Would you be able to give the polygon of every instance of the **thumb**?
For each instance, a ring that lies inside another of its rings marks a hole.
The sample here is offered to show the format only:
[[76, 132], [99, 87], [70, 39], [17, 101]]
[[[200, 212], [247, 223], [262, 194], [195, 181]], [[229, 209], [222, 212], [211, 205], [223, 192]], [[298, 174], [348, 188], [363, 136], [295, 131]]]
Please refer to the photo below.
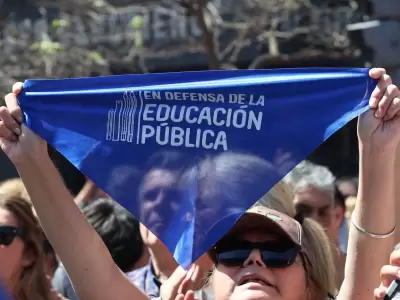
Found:
[[386, 289], [381, 286], [380, 287], [375, 289], [374, 292], [374, 294], [375, 300], [384, 300], [384, 298], [386, 295]]
[[12, 91], [14, 95], [18, 95], [21, 91], [23, 87], [23, 83], [22, 82], [18, 82], [14, 84], [12, 88]]

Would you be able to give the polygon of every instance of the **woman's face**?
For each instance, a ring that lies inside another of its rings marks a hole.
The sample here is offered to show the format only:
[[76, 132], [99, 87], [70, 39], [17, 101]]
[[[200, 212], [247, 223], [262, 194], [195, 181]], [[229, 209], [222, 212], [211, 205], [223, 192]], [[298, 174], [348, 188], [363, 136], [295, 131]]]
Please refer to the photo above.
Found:
[[[303, 300], [307, 299], [306, 279], [305, 272], [301, 258], [298, 254], [294, 263], [288, 267], [280, 268], [273, 268], [269, 267], [263, 262], [260, 250], [251, 250], [250, 254], [244, 262], [242, 266], [227, 266], [221, 263], [216, 263], [216, 268], [213, 274], [212, 282], [216, 300]], [[253, 229], [234, 237], [239, 241], [231, 243], [237, 245], [243, 242], [250, 247], [253, 243], [269, 245], [279, 245], [278, 241], [283, 239], [281, 236], [268, 230]]]
[[10, 212], [6, 209], [0, 208], [0, 244], [0, 254], [0, 282], [5, 284], [8, 288], [12, 288], [16, 281], [19, 277], [22, 268], [30, 264], [30, 261], [25, 257], [24, 252], [24, 243], [22, 239], [16, 236], [9, 245], [4, 245], [4, 241], [8, 240], [8, 243], [11, 239], [8, 229], [7, 231], [4, 230], [6, 226], [10, 226], [18, 229], [18, 221], [16, 217]]

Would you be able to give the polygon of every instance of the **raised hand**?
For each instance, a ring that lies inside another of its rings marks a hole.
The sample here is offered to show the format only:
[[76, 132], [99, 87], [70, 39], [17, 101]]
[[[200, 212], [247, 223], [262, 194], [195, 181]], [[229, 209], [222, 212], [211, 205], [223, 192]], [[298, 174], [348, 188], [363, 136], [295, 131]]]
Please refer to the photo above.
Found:
[[379, 81], [375, 89], [372, 93], [369, 103], [371, 109], [359, 117], [358, 134], [361, 147], [362, 146], [370, 146], [384, 150], [384, 148], [395, 148], [400, 141], [400, 92], [397, 86], [393, 84], [390, 76], [386, 74], [385, 69], [378, 68], [370, 69], [370, 77]]
[[47, 153], [47, 146], [46, 142], [36, 135], [32, 131], [22, 124], [23, 122], [23, 114], [17, 100], [17, 96], [22, 90], [23, 85], [21, 82], [14, 84], [12, 91], [14, 92], [8, 94], [5, 98], [6, 106], [0, 106], [0, 147], [15, 165], [29, 159], [36, 159], [41, 155]]
[[390, 257], [390, 265], [386, 265], [382, 267], [381, 272], [381, 283], [379, 287], [375, 289], [374, 293], [375, 297], [375, 299], [379, 300], [383, 300], [386, 294], [389, 287], [393, 280], [400, 280], [400, 251], [393, 251]]

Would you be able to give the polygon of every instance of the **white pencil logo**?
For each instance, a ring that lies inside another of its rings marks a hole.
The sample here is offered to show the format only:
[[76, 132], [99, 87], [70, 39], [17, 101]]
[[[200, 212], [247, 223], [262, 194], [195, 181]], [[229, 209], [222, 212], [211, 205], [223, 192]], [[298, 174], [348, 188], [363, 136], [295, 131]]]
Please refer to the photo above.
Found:
[[[108, 114], [107, 127], [106, 140], [118, 141], [127, 142], [133, 142], [135, 130], [135, 119], [136, 111], [138, 111], [138, 102], [136, 97], [133, 91], [126, 91], [123, 95], [123, 100], [117, 100], [116, 103], [115, 108], [109, 110]], [[139, 127], [140, 120], [138, 120], [138, 125]]]

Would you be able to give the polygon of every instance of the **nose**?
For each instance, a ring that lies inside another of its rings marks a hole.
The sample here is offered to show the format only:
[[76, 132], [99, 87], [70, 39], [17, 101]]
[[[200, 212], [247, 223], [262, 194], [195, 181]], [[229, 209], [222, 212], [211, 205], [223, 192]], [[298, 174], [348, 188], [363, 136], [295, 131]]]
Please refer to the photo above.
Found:
[[250, 254], [249, 256], [243, 264], [243, 268], [244, 267], [252, 265], [256, 265], [262, 267], [266, 267], [266, 266], [262, 259], [261, 253], [258, 249], [254, 249]]

